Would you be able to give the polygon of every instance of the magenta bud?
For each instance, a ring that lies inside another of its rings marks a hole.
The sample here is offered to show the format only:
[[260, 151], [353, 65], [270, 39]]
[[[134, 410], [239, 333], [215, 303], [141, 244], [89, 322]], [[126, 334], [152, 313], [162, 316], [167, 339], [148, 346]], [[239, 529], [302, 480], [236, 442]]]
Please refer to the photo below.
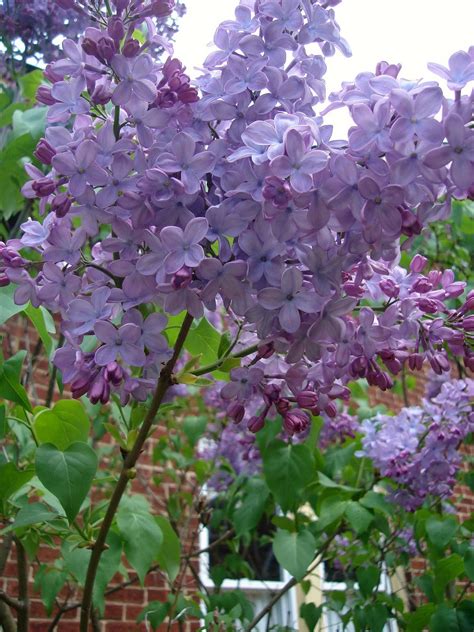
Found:
[[129, 6], [130, 0], [112, 0], [113, 4], [116, 8], [118, 14], [122, 13], [125, 9]]
[[298, 434], [308, 429], [310, 425], [311, 421], [309, 415], [305, 411], [298, 409], [294, 409], [286, 413], [283, 420], [283, 425], [285, 430], [289, 435]]
[[274, 347], [273, 343], [265, 343], [258, 348], [257, 355], [257, 359], [267, 359], [271, 357], [274, 353]]
[[91, 98], [92, 102], [96, 105], [106, 105], [110, 100], [112, 96], [114, 88], [112, 86], [109, 80], [102, 81], [101, 80], [96, 82]]
[[137, 39], [129, 39], [125, 44], [122, 49], [122, 53], [125, 57], [129, 58], [133, 58], [139, 53], [141, 46]]
[[420, 254], [416, 254], [412, 260], [409, 267], [411, 271], [417, 273], [421, 273], [428, 261], [428, 259]]
[[228, 417], [236, 424], [240, 423], [243, 419], [245, 414], [245, 409], [243, 405], [237, 402], [234, 402], [228, 407], [226, 412]]
[[171, 283], [174, 289], [182, 289], [186, 287], [191, 283], [192, 279], [192, 271], [184, 266], [174, 274], [172, 278]]
[[9, 285], [10, 283], [10, 281], [8, 277], [5, 273], [1, 272], [0, 273], [0, 287], [5, 287]]
[[409, 355], [408, 360], [409, 368], [412, 370], [421, 370], [423, 366], [424, 361], [424, 357], [423, 354], [419, 353], [413, 353]]
[[378, 284], [383, 293], [390, 298], [397, 298], [400, 290], [400, 286], [391, 279], [384, 279]]
[[301, 408], [311, 409], [316, 406], [319, 399], [319, 397], [317, 393], [313, 391], [309, 390], [299, 392], [296, 396], [296, 400], [298, 404]]
[[433, 287], [432, 283], [425, 277], [419, 277], [415, 282], [412, 287], [413, 291], [421, 293], [425, 293], [430, 291], [434, 288]]
[[274, 384], [267, 384], [264, 388], [263, 394], [266, 404], [270, 406], [278, 401], [280, 397], [281, 392], [281, 388]]
[[337, 409], [336, 405], [332, 402], [330, 402], [325, 406], [324, 410], [327, 415], [331, 418], [335, 418], [337, 414]]
[[110, 62], [116, 51], [115, 41], [110, 37], [104, 37], [99, 38], [97, 45], [98, 53], [100, 59], [107, 62]]
[[104, 371], [104, 375], [105, 379], [113, 384], [113, 385], [117, 386], [123, 381], [124, 372], [122, 368], [116, 361], [109, 363], [106, 367]]
[[168, 16], [171, 14], [174, 7], [174, 0], [154, 0], [149, 7], [145, 11], [145, 15], [153, 16], [159, 18], [163, 18]]

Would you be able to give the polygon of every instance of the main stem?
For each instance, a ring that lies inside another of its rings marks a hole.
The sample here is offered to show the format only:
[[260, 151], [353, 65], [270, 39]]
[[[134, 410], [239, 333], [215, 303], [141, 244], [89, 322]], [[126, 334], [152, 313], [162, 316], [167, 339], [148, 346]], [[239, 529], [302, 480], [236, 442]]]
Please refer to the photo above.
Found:
[[130, 470], [135, 466], [160, 406], [167, 391], [172, 382], [172, 373], [179, 357], [193, 320], [191, 315], [187, 314], [184, 320], [175, 344], [172, 357], [161, 371], [151, 405], [142, 425], [138, 436], [131, 450], [124, 461], [119, 478], [111, 498], [97, 538], [93, 548], [88, 567], [81, 608], [80, 632], [88, 632], [94, 584], [97, 571], [101, 556], [105, 547], [106, 539], [123, 495], [130, 479]]

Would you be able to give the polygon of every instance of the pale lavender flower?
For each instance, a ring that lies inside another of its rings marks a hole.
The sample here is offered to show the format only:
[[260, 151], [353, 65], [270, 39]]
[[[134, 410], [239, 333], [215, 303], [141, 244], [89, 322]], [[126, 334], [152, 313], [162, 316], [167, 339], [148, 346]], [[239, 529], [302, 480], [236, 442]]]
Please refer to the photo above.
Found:
[[123, 325], [118, 329], [109, 322], [101, 321], [95, 322], [94, 331], [98, 339], [104, 344], [98, 348], [95, 354], [95, 362], [100, 366], [105, 366], [110, 363], [115, 361], [117, 357], [121, 357], [127, 363], [134, 366], [144, 366], [146, 358], [143, 348], [143, 344], [140, 343], [141, 331], [139, 327], [131, 323]]
[[195, 218], [188, 223], [184, 231], [177, 227], [169, 226], [163, 229], [160, 233], [160, 238], [168, 253], [164, 260], [164, 266], [167, 272], [172, 273], [176, 272], [184, 266], [193, 267], [197, 267], [204, 258], [204, 251], [202, 247], [199, 243], [203, 240], [207, 233], [208, 229], [208, 221], [204, 218]]

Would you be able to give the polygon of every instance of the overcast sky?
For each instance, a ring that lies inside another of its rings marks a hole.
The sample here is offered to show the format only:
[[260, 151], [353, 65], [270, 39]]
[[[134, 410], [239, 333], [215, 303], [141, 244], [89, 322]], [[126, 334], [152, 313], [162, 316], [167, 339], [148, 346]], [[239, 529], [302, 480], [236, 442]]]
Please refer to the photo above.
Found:
[[[383, 60], [395, 63], [402, 63], [403, 67], [401, 75], [405, 78], [435, 78], [426, 68], [427, 62], [432, 61], [446, 65], [451, 53], [474, 44], [474, 0], [395, 0], [345, 0], [335, 8], [342, 35], [352, 47], [353, 57], [346, 59], [339, 53], [328, 60], [328, 71], [326, 78], [329, 92], [338, 88], [343, 80], [351, 80], [359, 71], [374, 70], [376, 61]], [[201, 65], [209, 50], [208, 45], [212, 40], [217, 25], [225, 19], [232, 19], [237, 0], [186, 0], [188, 13], [182, 18], [174, 52], [186, 65], [190, 74], [196, 74], [192, 67]]]

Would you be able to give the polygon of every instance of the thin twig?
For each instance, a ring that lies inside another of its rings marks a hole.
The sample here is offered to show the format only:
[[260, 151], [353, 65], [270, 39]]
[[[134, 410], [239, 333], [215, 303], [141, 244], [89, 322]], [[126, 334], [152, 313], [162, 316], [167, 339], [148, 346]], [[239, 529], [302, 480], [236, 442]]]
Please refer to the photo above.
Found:
[[88, 632], [88, 628], [93, 591], [97, 570], [105, 545], [107, 536], [111, 527], [122, 497], [129, 483], [131, 470], [134, 468], [149, 434], [156, 416], [167, 391], [172, 382], [172, 376], [174, 368], [179, 357], [194, 318], [190, 314], [186, 314], [177, 339], [175, 345], [172, 357], [161, 371], [150, 408], [143, 422], [134, 445], [124, 461], [119, 478], [111, 498], [92, 552], [88, 567], [83, 596], [83, 601], [81, 609], [80, 632]]
[[17, 632], [28, 632], [29, 628], [29, 604], [28, 581], [28, 562], [25, 550], [20, 540], [16, 537], [14, 537], [17, 553], [18, 584], [19, 598], [19, 605], [17, 621]]
[[[47, 395], [45, 401], [45, 405], [48, 409], [50, 407], [53, 399], [55, 386], [56, 382], [57, 368], [54, 363], [53, 366], [49, 382], [48, 387]], [[64, 343], [65, 339], [63, 334], [60, 334], [57, 349], [61, 348]]]

